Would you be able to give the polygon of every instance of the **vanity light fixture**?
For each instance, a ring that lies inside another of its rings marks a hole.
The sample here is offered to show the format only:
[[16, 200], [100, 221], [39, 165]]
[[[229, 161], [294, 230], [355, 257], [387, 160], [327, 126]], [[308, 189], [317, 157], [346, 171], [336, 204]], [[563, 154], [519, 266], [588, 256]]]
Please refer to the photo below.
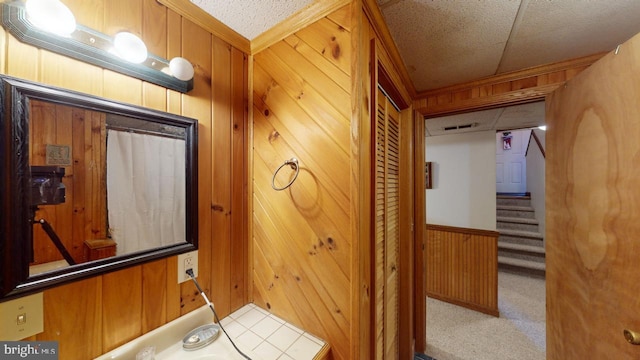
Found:
[[193, 89], [194, 68], [189, 61], [180, 57], [168, 60], [147, 52], [146, 44], [137, 36], [129, 32], [121, 32], [112, 37], [76, 23], [73, 13], [59, 0], [27, 0], [26, 4], [18, 0], [2, 3], [2, 26], [20, 41], [44, 49], [127, 75], [174, 90], [185, 93]]
[[32, 25], [42, 30], [61, 36], [69, 37], [76, 29], [76, 22], [73, 13], [62, 3], [58, 0], [27, 0], [25, 7], [26, 7], [27, 19]]
[[148, 55], [146, 46], [140, 38], [134, 34], [129, 32], [119, 32], [114, 36], [113, 43], [113, 49], [115, 54], [123, 59], [133, 63], [142, 63], [147, 59]]

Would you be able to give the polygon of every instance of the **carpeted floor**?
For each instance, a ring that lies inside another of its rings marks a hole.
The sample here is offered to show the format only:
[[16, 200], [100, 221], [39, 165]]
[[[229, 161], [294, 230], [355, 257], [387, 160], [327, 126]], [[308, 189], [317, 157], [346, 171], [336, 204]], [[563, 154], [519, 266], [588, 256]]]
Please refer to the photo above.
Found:
[[427, 303], [427, 349], [426, 354], [437, 360], [542, 360], [546, 358], [545, 321], [545, 284], [544, 279], [526, 277], [503, 272], [499, 272], [499, 285], [498, 294], [500, 317], [498, 318], [444, 302], [428, 298]]

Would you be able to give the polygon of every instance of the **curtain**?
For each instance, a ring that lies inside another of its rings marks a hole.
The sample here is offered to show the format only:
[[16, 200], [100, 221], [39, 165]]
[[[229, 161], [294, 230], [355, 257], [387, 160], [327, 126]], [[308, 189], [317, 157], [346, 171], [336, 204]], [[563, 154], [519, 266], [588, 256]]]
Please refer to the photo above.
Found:
[[107, 130], [107, 206], [110, 235], [117, 244], [118, 255], [186, 241], [185, 212], [186, 207], [185, 170], [185, 140], [113, 130]]

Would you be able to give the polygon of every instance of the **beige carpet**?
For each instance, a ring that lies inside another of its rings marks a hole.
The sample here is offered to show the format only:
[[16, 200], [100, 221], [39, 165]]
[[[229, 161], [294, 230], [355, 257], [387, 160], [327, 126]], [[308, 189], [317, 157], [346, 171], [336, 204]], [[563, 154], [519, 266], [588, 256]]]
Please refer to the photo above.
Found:
[[498, 318], [430, 298], [427, 299], [427, 354], [439, 360], [545, 360], [546, 345], [545, 336], [545, 279], [527, 277], [503, 272], [499, 272], [498, 298], [500, 317]]

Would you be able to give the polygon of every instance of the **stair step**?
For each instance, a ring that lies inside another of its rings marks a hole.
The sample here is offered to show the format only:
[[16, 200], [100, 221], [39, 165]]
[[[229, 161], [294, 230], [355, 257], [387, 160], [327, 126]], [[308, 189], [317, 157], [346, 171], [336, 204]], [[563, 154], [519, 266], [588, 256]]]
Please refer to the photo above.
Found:
[[515, 223], [522, 224], [538, 225], [539, 223], [536, 219], [532, 218], [512, 217], [501, 216], [497, 216], [496, 219], [497, 222]]
[[544, 236], [538, 232], [527, 231], [508, 229], [503, 229], [499, 230], [500, 235], [515, 237], [519, 237], [532, 239], [536, 239], [543, 240]]
[[497, 204], [496, 207], [497, 210], [506, 210], [517, 211], [530, 212], [534, 212], [534, 208], [530, 206], [525, 206], [507, 205], [503, 205]]
[[531, 196], [521, 196], [497, 195], [496, 200], [496, 204], [499, 205], [523, 206], [531, 206]]
[[515, 267], [536, 270], [541, 271], [545, 271], [546, 267], [544, 263], [519, 259], [510, 258], [506, 257], [498, 256], [498, 264], [507, 265]]
[[498, 249], [505, 249], [515, 251], [531, 253], [540, 254], [545, 255], [545, 250], [542, 246], [538, 246], [518, 244], [500, 241], [498, 241]]

